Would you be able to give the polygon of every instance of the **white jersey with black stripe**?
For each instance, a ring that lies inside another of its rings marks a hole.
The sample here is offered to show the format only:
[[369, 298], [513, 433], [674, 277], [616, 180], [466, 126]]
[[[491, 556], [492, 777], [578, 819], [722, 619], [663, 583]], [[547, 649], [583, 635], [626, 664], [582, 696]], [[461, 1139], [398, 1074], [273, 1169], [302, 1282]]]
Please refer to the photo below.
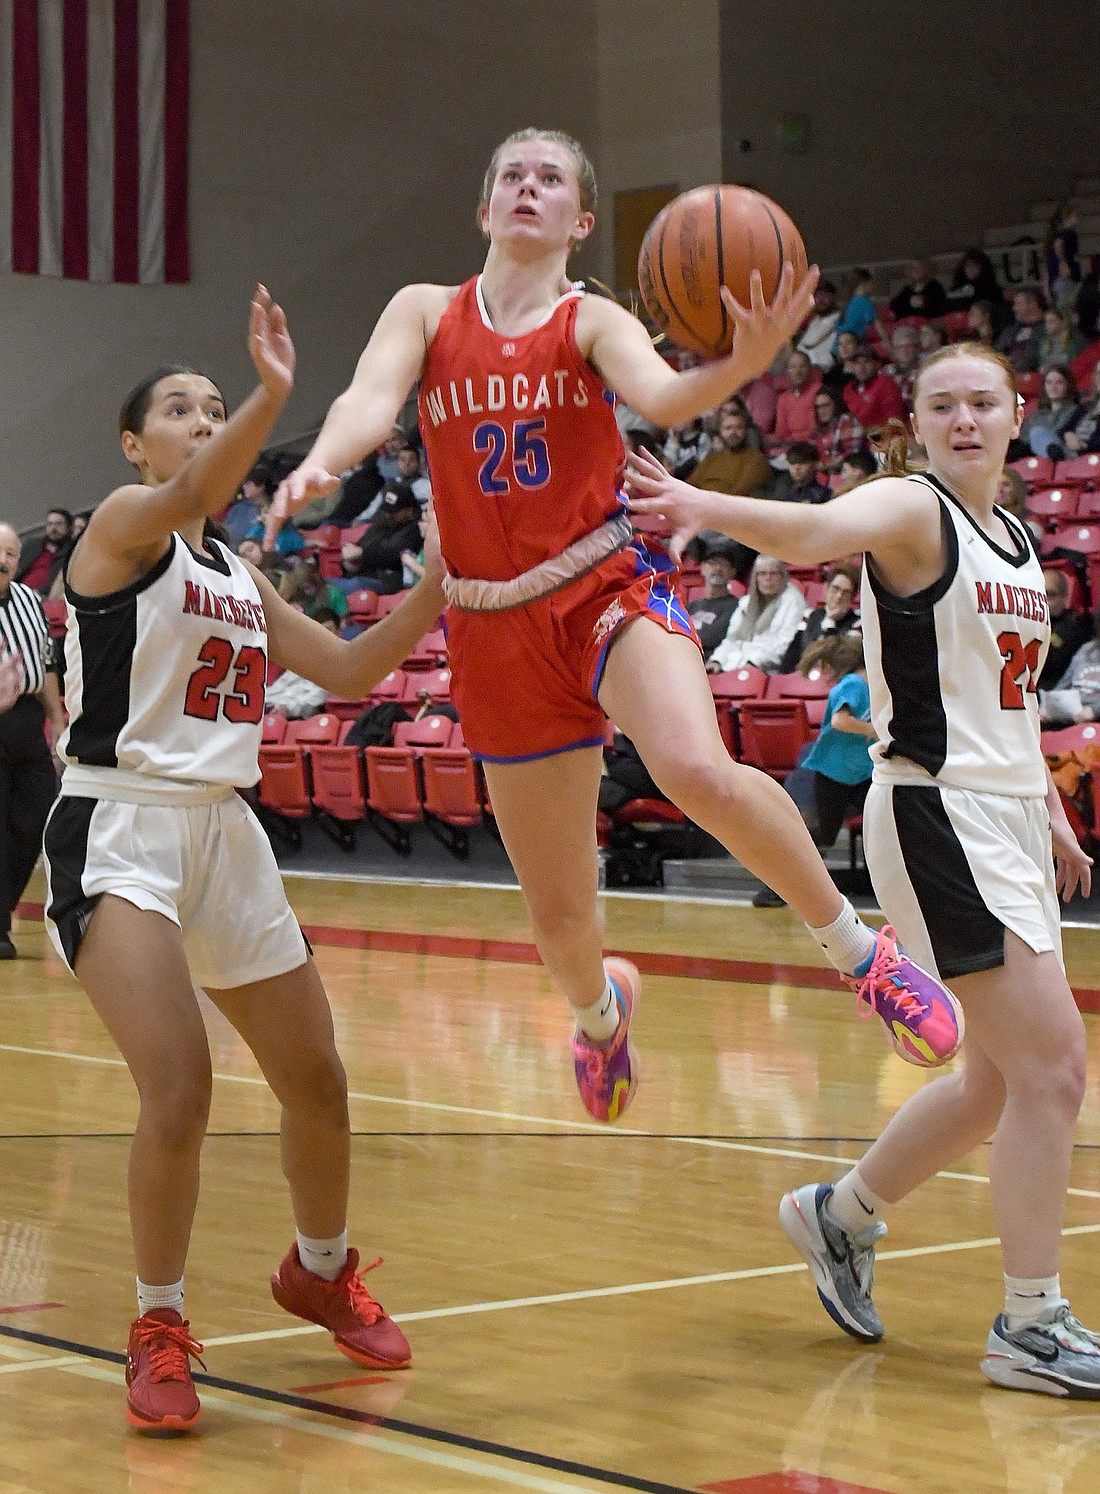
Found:
[[868, 561], [862, 588], [862, 620], [873, 720], [878, 740], [871, 749], [876, 780], [897, 783], [938, 783], [990, 794], [1041, 796], [1046, 793], [1046, 775], [1040, 744], [1037, 685], [1049, 645], [1050, 625], [1041, 566], [1026, 528], [999, 508], [1007, 546], [990, 537], [943, 484], [930, 474], [911, 477], [931, 488], [938, 498], [947, 555], [945, 571], [935, 584], [915, 596], [901, 599], [888, 591]]
[[140, 581], [109, 595], [84, 598], [67, 585], [66, 702], [71, 721], [59, 747], [63, 761], [88, 768], [114, 769], [162, 780], [246, 787], [257, 781], [267, 667], [266, 619], [258, 590], [245, 565], [216, 540], [197, 553], [176, 533], [161, 561]]

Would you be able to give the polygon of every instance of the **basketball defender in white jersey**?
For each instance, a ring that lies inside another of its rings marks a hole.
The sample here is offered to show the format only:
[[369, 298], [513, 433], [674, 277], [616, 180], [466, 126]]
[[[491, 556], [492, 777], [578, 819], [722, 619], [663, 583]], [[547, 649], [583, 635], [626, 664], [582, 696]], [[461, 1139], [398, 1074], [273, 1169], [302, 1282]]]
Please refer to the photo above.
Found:
[[139, 1430], [187, 1430], [200, 1415], [187, 1357], [202, 1352], [183, 1318], [183, 1279], [211, 1089], [211, 1057], [193, 982], [200, 985], [247, 1042], [282, 1106], [282, 1160], [299, 1233], [270, 1284], [280, 1306], [332, 1330], [338, 1348], [358, 1363], [391, 1370], [410, 1363], [405, 1336], [367, 1292], [346, 1239], [350, 1140], [346, 1088], [325, 991], [286, 897], [268, 841], [236, 790], [256, 783], [268, 657], [338, 694], [359, 697], [404, 658], [442, 610], [441, 562], [430, 534], [423, 582], [387, 620], [348, 643], [283, 602], [269, 582], [204, 531], [206, 518], [230, 501], [274, 426], [292, 385], [294, 351], [282, 312], [259, 286], [251, 307], [249, 350], [261, 382], [230, 420], [218, 388], [200, 372], [161, 367], [131, 393], [120, 418], [122, 448], [142, 479], [111, 494], [94, 513], [67, 566], [67, 703], [71, 721], [60, 748], [67, 768], [46, 832], [48, 931], [126, 1059], [142, 1102], [128, 1167], [131, 1226], [138, 1273], [138, 1317], [130, 1329], [127, 1417]]
[[1007, 361], [984, 346], [960, 343], [935, 353], [920, 367], [914, 391], [913, 432], [928, 450], [928, 471], [909, 476], [904, 428], [889, 444], [886, 474], [817, 509], [703, 493], [676, 481], [643, 454], [634, 459], [635, 508], [668, 515], [677, 549], [701, 528], [716, 528], [763, 552], [806, 566], [856, 551], [864, 551], [863, 619], [876, 745], [874, 778], [863, 817], [868, 864], [880, 903], [909, 949], [950, 984], [966, 1013], [965, 1066], [923, 1087], [903, 1106], [854, 1170], [836, 1184], [807, 1184], [782, 1199], [780, 1220], [812, 1271], [823, 1304], [840, 1326], [859, 1340], [876, 1341], [884, 1332], [871, 1298], [875, 1242], [885, 1234], [884, 1210], [993, 1135], [989, 1172], [1005, 1267], [1005, 1304], [990, 1333], [981, 1369], [997, 1385], [1069, 1397], [1100, 1398], [1100, 1341], [1070, 1314], [1057, 1271], [1075, 1123], [1085, 1085], [1085, 1033], [1061, 961], [1058, 897], [1091, 890], [1091, 864], [1074, 839], [1040, 751], [1036, 688], [1050, 636], [1042, 573], [1026, 529], [994, 504], [1007, 448], [1020, 423], [1015, 375]]

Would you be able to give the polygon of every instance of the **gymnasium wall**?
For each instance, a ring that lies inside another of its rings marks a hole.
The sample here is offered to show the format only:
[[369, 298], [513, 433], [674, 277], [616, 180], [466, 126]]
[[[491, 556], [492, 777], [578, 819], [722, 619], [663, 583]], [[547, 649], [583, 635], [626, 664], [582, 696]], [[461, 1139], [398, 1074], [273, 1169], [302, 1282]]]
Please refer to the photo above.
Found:
[[[1100, 53], [1095, 43], [1095, 18], [1079, 0], [1050, 0], [1041, 7], [1015, 1], [974, 7], [947, 0], [833, 0], [816, 7], [773, 0], [721, 0], [722, 152], [725, 180], [750, 181], [786, 205], [804, 231], [811, 257], [825, 264], [935, 252], [973, 242], [976, 228], [1026, 222], [1030, 200], [1067, 195], [1076, 176], [1095, 173], [1100, 156]], [[802, 153], [781, 150], [779, 132], [785, 118], [797, 139], [800, 119], [808, 125], [809, 147]]]

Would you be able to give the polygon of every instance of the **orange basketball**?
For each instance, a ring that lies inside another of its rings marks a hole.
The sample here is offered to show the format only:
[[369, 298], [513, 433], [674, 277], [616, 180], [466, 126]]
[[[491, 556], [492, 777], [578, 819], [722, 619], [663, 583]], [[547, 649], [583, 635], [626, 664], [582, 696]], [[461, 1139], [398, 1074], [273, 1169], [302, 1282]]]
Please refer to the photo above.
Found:
[[638, 278], [643, 303], [656, 325], [674, 343], [710, 358], [730, 353], [734, 327], [718, 291], [724, 282], [742, 305], [749, 306], [751, 271], [759, 269], [766, 301], [773, 299], [785, 264], [793, 262], [796, 285], [809, 267], [802, 237], [788, 214], [771, 199], [752, 189], [734, 184], [698, 187], [678, 196], [663, 208], [648, 228], [639, 253]]

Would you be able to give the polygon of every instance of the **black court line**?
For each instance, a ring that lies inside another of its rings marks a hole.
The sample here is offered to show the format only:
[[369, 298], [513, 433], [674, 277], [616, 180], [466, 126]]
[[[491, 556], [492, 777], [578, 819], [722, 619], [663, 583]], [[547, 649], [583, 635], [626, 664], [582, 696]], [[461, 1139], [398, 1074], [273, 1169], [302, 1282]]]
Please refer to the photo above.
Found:
[[[244, 1397], [315, 1413], [373, 1428], [399, 1433], [418, 1439], [607, 1484], [648, 1494], [698, 1494], [689, 1488], [634, 1476], [483, 1439], [399, 1419], [376, 1415], [303, 1395], [271, 1389], [204, 1373], [195, 1373], [194, 1383], [235, 1393]], [[93, 1359], [125, 1366], [125, 1354], [49, 1335], [13, 1328], [0, 1324], [0, 1336], [6, 1337]]]

